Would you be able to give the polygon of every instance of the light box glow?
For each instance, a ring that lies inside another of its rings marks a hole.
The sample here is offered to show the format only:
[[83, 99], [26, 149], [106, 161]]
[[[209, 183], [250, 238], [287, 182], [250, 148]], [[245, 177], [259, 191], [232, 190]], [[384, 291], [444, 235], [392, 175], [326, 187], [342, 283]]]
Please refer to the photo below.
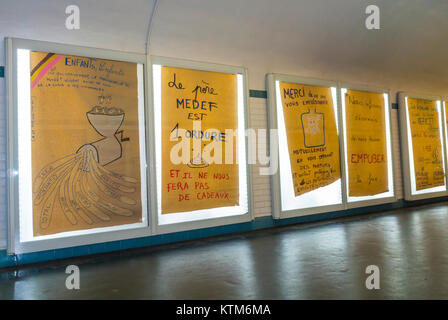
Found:
[[141, 222], [107, 227], [101, 227], [83, 230], [61, 232], [49, 235], [34, 236], [33, 231], [33, 222], [32, 159], [31, 135], [31, 100], [30, 77], [30, 50], [24, 49], [17, 49], [17, 95], [18, 155], [18, 185], [19, 193], [18, 198], [20, 235], [19, 240], [21, 243], [44, 240], [78, 236], [99, 233], [148, 227], [147, 195], [145, 131], [144, 82], [143, 64], [137, 64], [138, 98], [138, 115], [139, 129], [138, 134], [140, 142], [139, 146], [141, 187], [141, 199], [142, 205]]
[[[409, 123], [410, 123], [408, 103], [408, 97], [405, 97], [406, 122], [406, 126], [408, 142], [409, 150], [408, 148], [409, 166], [410, 172], [409, 172], [411, 191], [411, 195], [416, 195], [432, 193], [437, 192], [442, 192], [446, 191], [446, 182], [441, 186], [420, 190], [416, 190], [416, 180], [414, 166], [414, 159], [412, 139], [411, 129]], [[441, 101], [437, 99], [437, 110], [439, 122], [439, 135], [441, 143], [442, 150], [442, 154], [445, 154], [444, 145], [442, 142], [442, 127], [443, 129], [442, 122], [443, 117], [442, 114]], [[444, 172], [446, 172], [445, 163], [445, 159], [446, 158], [442, 157], [442, 163]]]
[[[296, 196], [295, 196], [292, 176], [291, 163], [289, 157], [288, 147], [281, 95], [280, 88], [280, 81], [276, 79], [275, 84], [276, 95], [277, 99], [276, 103], [279, 151], [279, 173], [280, 181], [281, 207], [282, 211], [286, 211], [293, 210], [340, 204], [342, 203], [342, 196], [341, 192], [342, 188], [341, 179], [339, 179], [329, 185], [321, 187], [315, 190]], [[335, 87], [331, 87], [332, 96], [337, 129], [339, 134], [339, 126], [337, 112], [337, 92]]]
[[219, 218], [246, 214], [248, 210], [247, 185], [246, 154], [245, 128], [244, 95], [243, 74], [237, 74], [238, 106], [238, 146], [239, 194], [239, 205], [214, 208], [166, 214], [162, 214], [162, 143], [161, 134], [162, 130], [161, 125], [162, 121], [161, 117], [162, 99], [162, 65], [158, 64], [154, 64], [152, 69], [153, 73], [154, 112], [156, 157], [157, 199], [157, 203], [158, 225], [165, 225], [188, 222]]
[[[355, 202], [371, 200], [393, 197], [394, 195], [394, 184], [392, 156], [391, 135], [390, 121], [389, 106], [389, 95], [386, 93], [384, 93], [385, 116], [386, 134], [387, 161], [388, 181], [388, 191], [386, 192], [370, 196], [365, 196], [353, 197], [349, 196], [349, 177], [347, 171], [346, 178], [346, 182], [347, 202]], [[344, 144], [347, 148], [346, 114], [345, 95], [347, 92], [347, 88], [341, 88], [341, 97], [343, 120], [344, 125], [343, 132]], [[349, 155], [345, 154], [344, 159], [345, 163], [345, 167], [348, 168], [348, 156]]]

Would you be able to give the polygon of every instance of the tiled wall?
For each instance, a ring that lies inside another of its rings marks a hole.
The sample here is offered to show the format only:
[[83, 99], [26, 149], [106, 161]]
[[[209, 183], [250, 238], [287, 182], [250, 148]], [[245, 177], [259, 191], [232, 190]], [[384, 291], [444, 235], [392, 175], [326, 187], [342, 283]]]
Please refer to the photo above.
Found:
[[[271, 215], [271, 205], [270, 182], [270, 177], [268, 176], [259, 174], [260, 165], [252, 165], [252, 186], [253, 208], [253, 215], [256, 217], [267, 216]], [[250, 98], [249, 105], [249, 127], [256, 130], [261, 129], [267, 129], [267, 100], [262, 98]], [[262, 143], [267, 144], [267, 141], [257, 142], [258, 143]]]
[[400, 144], [400, 132], [398, 119], [399, 117], [399, 109], [392, 109], [391, 115], [391, 119], [392, 125], [391, 124], [392, 142], [392, 150], [394, 158], [394, 174], [395, 190], [397, 199], [403, 199], [403, 190], [401, 161]]

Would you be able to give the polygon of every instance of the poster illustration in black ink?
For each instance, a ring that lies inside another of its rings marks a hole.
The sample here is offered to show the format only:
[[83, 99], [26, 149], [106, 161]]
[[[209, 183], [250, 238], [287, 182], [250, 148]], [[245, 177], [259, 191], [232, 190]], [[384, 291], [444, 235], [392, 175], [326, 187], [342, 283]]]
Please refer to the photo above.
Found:
[[140, 171], [138, 113], [138, 95], [137, 64], [133, 63], [64, 55], [42, 52], [30, 52], [31, 116], [32, 165], [33, 187], [33, 226], [35, 236], [53, 234], [62, 232], [135, 223], [142, 221], [142, 209], [140, 185]]
[[386, 140], [386, 107], [383, 93], [372, 92], [353, 90], [348, 90], [345, 94], [346, 117], [347, 137], [347, 157], [349, 182], [348, 184], [350, 197], [370, 196], [383, 193], [388, 191], [387, 141]]
[[417, 191], [445, 185], [445, 174], [443, 164], [442, 142], [440, 136], [439, 113], [437, 109], [437, 101], [424, 99], [412, 98], [407, 98], [408, 111], [409, 117], [410, 127], [412, 138], [412, 149], [414, 161], [414, 171], [416, 187]]
[[295, 197], [310, 192], [328, 185], [340, 179], [339, 140], [336, 123], [333, 98], [331, 88], [318, 86], [305, 85], [296, 83], [280, 82], [281, 95], [289, 154]]

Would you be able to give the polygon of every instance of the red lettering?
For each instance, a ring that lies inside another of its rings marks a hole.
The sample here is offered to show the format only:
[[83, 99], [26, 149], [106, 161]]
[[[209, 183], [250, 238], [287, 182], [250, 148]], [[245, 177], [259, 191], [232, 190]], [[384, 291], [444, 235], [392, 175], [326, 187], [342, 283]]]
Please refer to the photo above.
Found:
[[171, 169], [170, 172], [170, 178], [177, 178], [180, 170]]
[[351, 154], [351, 155], [350, 159], [351, 163], [358, 164], [358, 163], [365, 164], [365, 163], [370, 164], [382, 163], [385, 162], [385, 158], [384, 154]]
[[179, 194], [178, 197], [178, 201], [180, 202], [184, 200], [190, 200], [190, 194], [183, 194], [185, 195]]

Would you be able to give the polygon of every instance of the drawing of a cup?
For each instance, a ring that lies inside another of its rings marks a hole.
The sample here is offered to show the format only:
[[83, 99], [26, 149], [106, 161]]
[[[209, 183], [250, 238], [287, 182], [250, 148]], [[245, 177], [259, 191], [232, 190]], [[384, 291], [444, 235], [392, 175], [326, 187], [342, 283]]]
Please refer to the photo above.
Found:
[[188, 167], [193, 168], [201, 168], [208, 167], [209, 165], [202, 157], [200, 153], [200, 151], [195, 154], [197, 155], [194, 155], [195, 150], [193, 150], [193, 154], [191, 158], [189, 163], [187, 165]]
[[104, 166], [118, 159], [122, 156], [122, 147], [120, 142], [115, 135], [123, 122], [125, 114], [122, 109], [95, 106], [92, 110], [86, 113], [87, 118], [89, 122], [98, 133], [105, 138], [83, 146], [79, 150], [85, 149], [93, 151], [95, 159], [98, 163]]

